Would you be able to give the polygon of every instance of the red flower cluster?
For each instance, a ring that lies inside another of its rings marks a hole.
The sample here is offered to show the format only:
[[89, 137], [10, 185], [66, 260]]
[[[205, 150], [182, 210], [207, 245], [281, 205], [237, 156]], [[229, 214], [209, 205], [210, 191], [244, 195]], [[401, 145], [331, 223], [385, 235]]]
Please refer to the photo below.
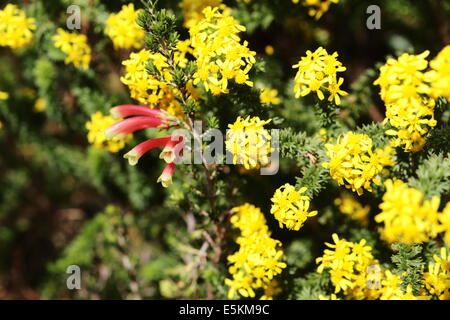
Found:
[[[105, 134], [108, 139], [115, 137], [125, 136], [138, 130], [149, 128], [168, 128], [177, 125], [177, 120], [165, 111], [137, 105], [121, 105], [111, 109], [111, 116], [116, 119], [126, 118], [114, 124], [105, 130]], [[165, 187], [169, 186], [172, 182], [172, 177], [174, 172], [176, 159], [180, 155], [183, 148], [184, 137], [180, 135], [174, 135], [166, 137], [151, 139], [141, 143], [124, 155], [131, 165], [136, 165], [140, 158], [149, 151], [155, 148], [164, 147], [162, 152], [159, 157], [167, 163], [161, 175], [157, 180]]]

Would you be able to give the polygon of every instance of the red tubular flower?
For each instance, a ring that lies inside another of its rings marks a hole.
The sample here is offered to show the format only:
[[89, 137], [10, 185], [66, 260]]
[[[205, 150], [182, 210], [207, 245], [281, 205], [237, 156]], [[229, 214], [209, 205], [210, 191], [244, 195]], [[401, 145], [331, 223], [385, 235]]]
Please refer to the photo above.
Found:
[[[176, 158], [175, 153], [178, 144], [183, 141], [183, 136], [170, 136], [166, 137], [151, 139], [141, 143], [134, 147], [134, 148], [124, 155], [124, 158], [128, 159], [130, 165], [136, 165], [139, 160], [144, 154], [153, 149], [159, 147], [165, 147], [161, 154], [160, 158], [164, 159], [167, 163], [173, 162]], [[162, 158], [163, 153], [168, 154]]]
[[143, 116], [139, 116], [137, 117], [129, 118], [118, 122], [114, 124], [105, 130], [106, 139], [110, 139], [116, 136], [124, 136], [135, 131], [148, 128], [160, 128], [168, 126], [167, 120], [155, 117]]
[[134, 105], [120, 105], [115, 107], [110, 110], [110, 115], [115, 119], [119, 119], [124, 118], [130, 116], [146, 116], [164, 119], [168, 118], [167, 117], [166, 113], [161, 110], [157, 109], [153, 109], [146, 106]]
[[139, 159], [147, 152], [155, 148], [160, 147], [166, 146], [168, 142], [170, 142], [171, 137], [165, 137], [161, 138], [157, 138], [149, 140], [146, 141], [141, 143], [134, 147], [134, 148], [124, 155], [124, 158], [128, 159], [130, 165], [136, 165]]
[[175, 163], [173, 162], [166, 164], [166, 165], [161, 175], [158, 179], [157, 181], [158, 183], [161, 182], [162, 186], [166, 188], [171, 184], [172, 184], [172, 179], [175, 167]]
[[[132, 105], [121, 105], [111, 109], [111, 116], [114, 118], [123, 118], [131, 116], [136, 116], [119, 121], [105, 130], [106, 139], [110, 139], [117, 136], [124, 136], [138, 130], [148, 128], [167, 128], [178, 123], [177, 119], [164, 111], [157, 109], [152, 109], [144, 106]], [[129, 161], [130, 165], [136, 165], [140, 158], [147, 152], [158, 147], [165, 147], [159, 157], [167, 163], [158, 181], [162, 183], [163, 187], [168, 187], [172, 182], [172, 178], [175, 167], [175, 161], [182, 151], [184, 144], [184, 137], [180, 135], [176, 135], [167, 137], [151, 139], [139, 144], [123, 156]]]

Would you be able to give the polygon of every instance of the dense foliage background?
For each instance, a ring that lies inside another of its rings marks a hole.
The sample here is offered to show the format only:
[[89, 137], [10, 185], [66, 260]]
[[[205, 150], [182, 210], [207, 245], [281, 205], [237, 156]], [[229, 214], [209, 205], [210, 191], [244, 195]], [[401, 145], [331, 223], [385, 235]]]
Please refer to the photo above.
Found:
[[[104, 32], [106, 19], [110, 13], [119, 11], [124, 4], [134, 3], [136, 8], [143, 8], [141, 1], [77, 0], [10, 1], [36, 20], [33, 43], [21, 49], [0, 47], [0, 91], [8, 92], [9, 98], [0, 102], [0, 298], [50, 299], [55, 298], [105, 299], [110, 298], [227, 298], [227, 256], [237, 250], [236, 233], [229, 223], [230, 209], [249, 202], [264, 211], [273, 238], [281, 241], [287, 266], [278, 278], [282, 289], [277, 298], [312, 299], [334, 292], [327, 273], [317, 274], [315, 259], [321, 256], [333, 233], [356, 243], [364, 238], [373, 248], [373, 253], [382, 264], [391, 264], [392, 246], [380, 239], [374, 219], [385, 190], [383, 184], [357, 198], [362, 204], [370, 206], [369, 223], [364, 226], [342, 214], [334, 201], [345, 189], [330, 178], [327, 170], [317, 164], [325, 159], [325, 149], [318, 129], [327, 128], [329, 135], [335, 137], [348, 130], [370, 134], [376, 145], [387, 145], [389, 138], [380, 124], [385, 117], [385, 106], [379, 95], [379, 88], [373, 84], [388, 56], [395, 57], [405, 52], [417, 54], [429, 49], [434, 58], [442, 48], [450, 43], [450, 1], [428, 0], [342, 0], [335, 4], [318, 20], [310, 16], [304, 5], [283, 0], [224, 1], [232, 10], [233, 16], [248, 29], [240, 35], [256, 53], [256, 62], [250, 74], [254, 87], [229, 83], [230, 93], [217, 96], [205, 92], [196, 111], [200, 118], [209, 119], [208, 126], [224, 130], [240, 116], [258, 116], [262, 119], [272, 119], [268, 127], [281, 129], [281, 160], [279, 174], [267, 177], [231, 164], [212, 169], [212, 192], [201, 166], [178, 166], [171, 186], [165, 189], [156, 181], [164, 166], [156, 153], [147, 154], [136, 166], [131, 166], [121, 156], [137, 143], [153, 136], [152, 130], [135, 134], [123, 151], [113, 153], [89, 144], [85, 125], [97, 110], [107, 114], [112, 106], [135, 102], [119, 79], [125, 72], [122, 63], [134, 49], [115, 49], [111, 40]], [[408, 182], [428, 197], [440, 195], [441, 210], [450, 199], [449, 121], [450, 113], [449, 103], [441, 98], [436, 107], [437, 127], [430, 131], [424, 149], [416, 153], [403, 152], [399, 147], [396, 164], [392, 169], [393, 175]], [[309, 49], [313, 51], [321, 45], [330, 53], [339, 52], [339, 60], [345, 67], [343, 89], [350, 93], [334, 111], [334, 119], [317, 111], [317, 98], [310, 96], [295, 99], [293, 89], [296, 70], [292, 68]], [[276, 189], [285, 183], [309, 187], [313, 210], [319, 211], [298, 232], [281, 228], [270, 213], [271, 199]], [[54, 46], [52, 38], [58, 28], [65, 28], [68, 5], [80, 5], [82, 14], [81, 33], [86, 34], [92, 51], [92, 60], [88, 69], [82, 70], [64, 63], [64, 54]], [[176, 27], [182, 40], [189, 37], [178, 0], [157, 2], [157, 8], [165, 8], [176, 16]], [[77, 264], [82, 269], [82, 289], [68, 291], [66, 267]], [[443, 242], [439, 240], [422, 243], [418, 267], [427, 265]], [[374, 4], [381, 7], [381, 30], [370, 30], [366, 27], [367, 7]], [[261, 103], [259, 97], [261, 88], [277, 89], [281, 104]], [[39, 99], [45, 102], [45, 108], [35, 107]], [[418, 255], [412, 254], [403, 259], [410, 261]], [[211, 208], [211, 193], [215, 202]], [[6, 5], [2, 0], [0, 11]]]

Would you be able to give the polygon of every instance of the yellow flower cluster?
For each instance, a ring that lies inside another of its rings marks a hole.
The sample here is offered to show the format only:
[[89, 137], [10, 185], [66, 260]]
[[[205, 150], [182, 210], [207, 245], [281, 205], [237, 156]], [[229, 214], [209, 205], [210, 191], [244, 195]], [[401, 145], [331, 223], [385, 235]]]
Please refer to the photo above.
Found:
[[136, 20], [141, 10], [135, 10], [133, 2], [127, 5], [123, 5], [121, 10], [117, 13], [111, 13], [105, 23], [106, 24], [105, 33], [113, 42], [115, 49], [129, 49], [134, 48], [138, 49], [142, 47], [144, 42], [145, 32], [141, 27], [137, 25]]
[[440, 255], [434, 255], [433, 259], [434, 261], [429, 263], [427, 271], [422, 273], [422, 286], [421, 284], [419, 295], [415, 296], [412, 292], [412, 287], [408, 285], [405, 292], [400, 288], [401, 281], [400, 277], [389, 270], [384, 270], [380, 275], [379, 281], [381, 284], [379, 292], [379, 300], [431, 300], [434, 295], [437, 299], [444, 300], [450, 300], [450, 255], [446, 248], [440, 248]]
[[431, 300], [432, 296], [427, 294], [427, 292], [422, 287], [418, 295], [413, 294], [411, 285], [408, 285], [405, 292], [400, 288], [401, 280], [399, 276], [393, 273], [386, 269], [382, 275], [382, 279], [381, 284], [380, 295], [379, 299], [382, 300]]
[[239, 32], [247, 30], [241, 25], [231, 15], [230, 10], [216, 7], [208, 7], [203, 10], [204, 18], [199, 22], [191, 27], [189, 31], [191, 38], [191, 44], [193, 48], [193, 54], [196, 59], [197, 67], [197, 71], [194, 75], [194, 84], [202, 82], [206, 91], [210, 91], [213, 95], [218, 95], [222, 93], [228, 93], [228, 81], [233, 80], [239, 84], [246, 84], [253, 87], [253, 82], [250, 81], [248, 74], [255, 62], [255, 52], [250, 50], [246, 41], [240, 44]]
[[281, 103], [281, 99], [278, 96], [278, 90], [265, 88], [266, 89], [263, 89], [260, 95], [260, 102], [263, 104], [272, 104], [276, 105]]
[[440, 96], [445, 97], [450, 102], [450, 45], [446, 45], [440, 52], [430, 63], [431, 70], [429, 73], [431, 84], [431, 95], [435, 100]]
[[293, 66], [294, 69], [299, 69], [295, 77], [295, 83], [294, 90], [296, 98], [305, 96], [312, 92], [316, 94], [319, 99], [322, 100], [326, 97], [322, 91], [329, 93], [328, 101], [335, 101], [336, 105], [339, 105], [341, 101], [339, 96], [346, 96], [348, 93], [340, 89], [340, 87], [343, 83], [344, 79], [337, 76], [337, 72], [342, 72], [347, 69], [337, 60], [338, 54], [336, 52], [331, 55], [327, 53], [326, 49], [319, 47], [315, 52], [307, 51], [306, 56], [302, 57], [298, 64]]
[[276, 290], [266, 290], [274, 287], [273, 278], [280, 273], [287, 265], [281, 261], [284, 252], [280, 249], [281, 242], [272, 238], [266, 223], [263, 213], [257, 208], [250, 204], [246, 204], [232, 209], [233, 215], [231, 219], [232, 225], [240, 230], [241, 234], [236, 240], [240, 250], [227, 257], [230, 264], [229, 271], [233, 279], [226, 279], [225, 284], [229, 286], [228, 298], [232, 299], [238, 294], [244, 297], [255, 298], [255, 290], [262, 289], [266, 291], [263, 297], [267, 299], [269, 293], [275, 294]]
[[431, 295], [436, 295], [438, 299], [443, 300], [450, 300], [450, 254], [448, 253], [446, 248], [440, 248], [440, 255], [433, 255], [434, 262], [429, 263], [428, 267], [428, 271], [423, 274], [424, 283], [426, 288]]
[[89, 131], [87, 137], [89, 143], [93, 144], [96, 148], [106, 149], [113, 153], [117, 153], [119, 151], [124, 148], [125, 145], [132, 137], [131, 133], [124, 138], [114, 137], [111, 139], [107, 139], [104, 131], [113, 124], [119, 121], [114, 119], [109, 115], [105, 116], [101, 112], [97, 112], [91, 115], [91, 119], [86, 124], [86, 128]]
[[233, 124], [228, 125], [225, 144], [227, 150], [233, 154], [233, 164], [243, 164], [246, 170], [257, 168], [269, 164], [269, 157], [272, 150], [270, 141], [271, 137], [268, 131], [263, 127], [272, 120], [262, 120], [258, 117], [253, 117], [247, 116], [245, 119], [239, 116]]
[[404, 293], [400, 286], [402, 281], [398, 275], [393, 273], [389, 270], [385, 270], [377, 275], [380, 277], [376, 281], [381, 284], [381, 288], [379, 285], [378, 288], [380, 289], [380, 293], [379, 300], [417, 300], [415, 296], [412, 295], [412, 288], [410, 287], [406, 288], [408, 289]]
[[363, 194], [363, 188], [372, 192], [372, 182], [380, 186], [380, 181], [379, 176], [385, 167], [393, 165], [393, 161], [391, 156], [392, 150], [390, 147], [385, 147], [384, 150], [378, 148], [373, 151], [371, 138], [365, 134], [357, 134], [350, 131], [338, 138], [336, 144], [326, 144], [327, 154], [331, 160], [322, 164], [325, 168], [329, 168], [331, 177], [337, 181], [340, 185], [344, 185], [359, 195]]
[[335, 198], [334, 203], [339, 209], [341, 213], [348, 216], [352, 219], [360, 222], [363, 226], [367, 226], [369, 221], [368, 220], [368, 215], [370, 211], [370, 206], [364, 206], [355, 199], [351, 194], [347, 193], [343, 193], [340, 198]]
[[[178, 93], [177, 89], [169, 84], [173, 79], [172, 73], [168, 66], [166, 58], [161, 53], [152, 53], [145, 49], [138, 52], [130, 54], [130, 59], [122, 62], [126, 69], [126, 74], [121, 79], [122, 83], [128, 86], [132, 98], [153, 108], [157, 108], [165, 110], [178, 117], [183, 116], [183, 111], [181, 105], [176, 99]], [[186, 55], [189, 51], [189, 41], [178, 41], [175, 57], [175, 63], [182, 67], [187, 63]], [[146, 72], [145, 67], [148, 61], [154, 62], [153, 63], [161, 75], [160, 79]], [[187, 85], [190, 98], [197, 100], [199, 96], [198, 89], [194, 88], [191, 80]]]
[[404, 150], [408, 152], [412, 151], [415, 152], [421, 150], [425, 142], [424, 135], [429, 131], [428, 127], [433, 127], [437, 124], [434, 118], [434, 111], [435, 101], [428, 96], [432, 91], [429, 83], [431, 79], [431, 74], [424, 72], [428, 65], [426, 58], [430, 51], [426, 51], [418, 55], [403, 54], [397, 59], [388, 59], [387, 63], [380, 68], [380, 77], [373, 83], [381, 87], [380, 95], [386, 106], [386, 119], [395, 129], [387, 130], [386, 134], [396, 137], [391, 140], [391, 145], [396, 147], [403, 146]]
[[73, 63], [76, 68], [83, 69], [88, 69], [91, 59], [91, 49], [88, 44], [86, 35], [68, 32], [58, 27], [57, 31], [57, 35], [53, 35], [53, 40], [56, 48], [58, 48], [67, 55], [65, 62], [67, 64]]
[[268, 233], [268, 228], [266, 224], [266, 220], [263, 214], [260, 209], [250, 204], [246, 203], [246, 204], [233, 208], [232, 211], [234, 213], [230, 220], [231, 223], [234, 227], [239, 229], [242, 237], [248, 237], [262, 230]]
[[444, 240], [449, 247], [450, 245], [450, 202], [448, 202], [445, 207], [441, 215], [439, 216], [439, 220], [441, 224], [441, 232], [444, 232]]
[[335, 293], [343, 292], [346, 295], [356, 299], [373, 298], [378, 294], [379, 285], [378, 278], [381, 271], [378, 261], [374, 258], [371, 252], [372, 248], [366, 244], [366, 240], [362, 240], [358, 243], [351, 242], [339, 238], [337, 234], [332, 234], [333, 243], [324, 243], [329, 249], [325, 249], [323, 256], [316, 259], [316, 263], [319, 264], [317, 271], [320, 273], [326, 268], [330, 271], [331, 281], [335, 288]]
[[332, 235], [334, 243], [324, 243], [330, 249], [325, 249], [323, 256], [316, 259], [316, 263], [319, 264], [317, 271], [320, 273], [325, 269], [329, 271], [332, 283], [335, 288], [335, 293], [329, 298], [323, 297], [320, 299], [327, 299], [338, 300], [336, 294], [340, 292], [349, 298], [359, 300], [364, 299], [375, 300], [373, 299], [388, 300], [428, 300], [432, 298], [422, 289], [419, 296], [412, 295], [412, 287], [408, 286], [405, 293], [400, 287], [401, 281], [400, 277], [389, 270], [383, 270], [380, 266], [378, 261], [372, 256], [372, 247], [366, 244], [366, 240], [362, 239], [359, 243], [351, 242], [344, 239], [340, 239], [336, 233]]
[[183, 0], [179, 5], [182, 10], [182, 14], [184, 18], [184, 27], [190, 28], [196, 24], [204, 18], [203, 13], [203, 9], [209, 6], [212, 7], [218, 7], [222, 4], [222, 0]]
[[420, 191], [410, 187], [401, 180], [389, 180], [385, 181], [386, 191], [382, 199], [383, 201], [380, 205], [381, 212], [375, 218], [376, 222], [384, 224], [380, 231], [382, 239], [390, 243], [399, 242], [411, 244], [415, 242], [424, 242], [434, 238], [441, 232], [450, 231], [448, 227], [448, 218], [449, 212], [438, 212], [440, 202], [440, 198], [436, 196], [429, 200], [424, 200], [424, 196]]
[[308, 7], [308, 14], [316, 19], [320, 19], [320, 18], [324, 13], [328, 11], [332, 3], [338, 4], [339, 0], [292, 0], [293, 3], [298, 3], [301, 1], [302, 6]]
[[271, 200], [272, 202], [271, 213], [279, 223], [280, 229], [285, 225], [287, 229], [298, 231], [303, 225], [308, 218], [317, 215], [317, 211], [308, 212], [310, 205], [310, 197], [301, 194], [308, 190], [305, 186], [298, 190], [293, 186], [287, 183], [276, 190]]
[[10, 47], [14, 49], [21, 48], [27, 45], [32, 41], [33, 37], [33, 30], [36, 30], [35, 19], [33, 18], [27, 18], [24, 12], [17, 7], [16, 5], [12, 4], [7, 4], [3, 10], [0, 10], [0, 46], [6, 46]]

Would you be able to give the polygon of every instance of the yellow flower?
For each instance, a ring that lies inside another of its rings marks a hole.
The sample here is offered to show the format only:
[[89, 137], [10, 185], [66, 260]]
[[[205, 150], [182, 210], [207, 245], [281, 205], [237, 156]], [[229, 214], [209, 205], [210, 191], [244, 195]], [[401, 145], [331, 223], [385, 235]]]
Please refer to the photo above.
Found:
[[264, 104], [272, 104], [276, 105], [281, 103], [281, 99], [278, 96], [278, 90], [265, 88], [266, 89], [263, 89], [260, 95], [260, 102]]
[[448, 202], [445, 207], [441, 215], [439, 216], [439, 220], [441, 224], [441, 232], [444, 232], [444, 239], [447, 245], [450, 246], [450, 202]]
[[189, 28], [193, 26], [203, 19], [203, 9], [209, 6], [212, 7], [218, 7], [222, 4], [222, 0], [182, 0], [179, 5], [182, 10], [182, 14], [184, 18], [184, 27]]
[[36, 28], [35, 19], [33, 18], [27, 18], [24, 12], [17, 7], [16, 5], [12, 4], [7, 4], [3, 10], [0, 10], [0, 46], [7, 46], [16, 49], [21, 48], [27, 45], [32, 41], [33, 37], [33, 32]]
[[197, 71], [194, 75], [194, 84], [203, 83], [205, 90], [210, 92], [214, 95], [218, 95], [222, 93], [228, 93], [228, 81], [233, 80], [239, 84], [254, 85], [249, 79], [248, 73], [255, 62], [255, 52], [250, 50], [246, 41], [241, 44], [238, 34], [246, 29], [235, 20], [231, 15], [230, 10], [223, 6], [220, 8], [206, 7], [203, 11], [204, 18], [189, 29], [193, 50], [193, 54], [196, 59]]
[[46, 103], [47, 103], [45, 99], [43, 98], [38, 98], [35, 102], [34, 107], [33, 105], [33, 110], [36, 112], [41, 112], [45, 111], [46, 107]]
[[308, 14], [313, 17], [317, 20], [326, 12], [328, 11], [331, 4], [333, 3], [337, 4], [340, 0], [292, 0], [293, 3], [297, 3], [301, 2], [302, 5], [308, 8]]
[[[180, 94], [175, 88], [166, 82], [172, 81], [172, 74], [165, 57], [159, 53], [152, 53], [144, 48], [138, 52], [130, 54], [130, 59], [122, 62], [126, 69], [126, 74], [120, 79], [124, 84], [128, 86], [132, 98], [151, 107], [165, 110], [177, 117], [183, 117], [183, 110], [180, 103], [176, 100], [176, 96]], [[175, 53], [175, 63], [181, 67], [185, 66], [187, 62], [186, 55], [190, 50], [189, 41], [179, 41], [177, 45], [177, 49]], [[154, 76], [147, 73], [144, 66], [150, 61], [153, 63], [161, 75], [162, 79], [158, 79]], [[187, 85], [189, 99], [197, 100], [199, 97], [198, 89], [194, 88], [191, 81]]]
[[268, 231], [268, 228], [266, 224], [266, 220], [263, 214], [260, 209], [250, 204], [246, 203], [246, 204], [233, 208], [232, 211], [234, 213], [230, 220], [231, 224], [236, 228], [240, 229], [242, 236], [248, 236], [252, 234], [261, 230]]
[[430, 95], [435, 99], [441, 96], [445, 97], [450, 102], [450, 45], [445, 46], [437, 56], [430, 63], [431, 70], [428, 75], [430, 77], [431, 85], [431, 91]]
[[270, 142], [271, 138], [270, 133], [263, 127], [272, 120], [262, 120], [258, 117], [251, 118], [248, 116], [244, 119], [239, 116], [233, 124], [228, 125], [228, 128], [226, 138], [226, 149], [233, 154], [233, 164], [243, 164], [247, 170], [256, 168], [267, 165], [269, 162], [269, 156], [272, 150]]
[[398, 275], [394, 274], [389, 270], [385, 270], [383, 276], [383, 278], [381, 282], [381, 290], [380, 288], [381, 293], [380, 300], [399, 300], [403, 296], [403, 292], [400, 286], [402, 281]]
[[65, 64], [73, 63], [76, 68], [83, 69], [88, 69], [91, 59], [91, 49], [88, 44], [86, 35], [68, 32], [60, 28], [57, 29], [57, 34], [52, 37], [55, 47], [58, 48], [68, 56], [65, 59]]
[[380, 228], [381, 238], [389, 243], [400, 242], [408, 244], [427, 241], [435, 237], [440, 231], [438, 210], [440, 201], [439, 197], [434, 197], [430, 200], [423, 200], [424, 196], [420, 191], [410, 187], [405, 183], [400, 180], [389, 180], [385, 181], [386, 191], [382, 199], [383, 201], [380, 205], [381, 212], [375, 217], [375, 221], [379, 223], [384, 223], [383, 227]]
[[[449, 293], [450, 283], [449, 279], [450, 263], [450, 257], [447, 253], [446, 249], [442, 247], [440, 256], [434, 256], [435, 263], [431, 263], [427, 272], [423, 274], [425, 287], [422, 287], [419, 295], [414, 295], [411, 286], [407, 286], [405, 293], [401, 287], [402, 280], [400, 276], [391, 272], [390, 270], [384, 270], [380, 267], [379, 263], [373, 256], [371, 252], [372, 248], [366, 244], [364, 239], [358, 243], [350, 242], [344, 239], [339, 239], [336, 233], [332, 236], [334, 243], [324, 243], [330, 249], [325, 249], [323, 256], [316, 259], [316, 261], [319, 265], [317, 271], [320, 273], [327, 269], [330, 274], [332, 283], [335, 288], [335, 293], [341, 292], [348, 297], [352, 299], [367, 299], [372, 300], [376, 299], [385, 300], [428, 300], [433, 297], [427, 294], [426, 288], [430, 294], [438, 296], [441, 299], [449, 299]], [[330, 298], [323, 296], [318, 297], [322, 300], [330, 300]]]
[[165, 80], [171, 80], [172, 76], [165, 59], [160, 53], [152, 53], [148, 50], [144, 49], [138, 52], [130, 54], [130, 59], [126, 60], [122, 63], [126, 68], [126, 74], [121, 79], [122, 82], [129, 87], [130, 91], [131, 97], [144, 104], [157, 108], [164, 105], [172, 100], [173, 96], [173, 89], [163, 81], [161, 81], [146, 72], [145, 67], [147, 62], [151, 61], [161, 73]]
[[392, 151], [391, 147], [385, 147], [384, 150], [378, 148], [373, 151], [371, 138], [365, 134], [356, 134], [350, 131], [338, 138], [336, 144], [326, 144], [327, 154], [331, 160], [322, 164], [325, 168], [329, 168], [331, 177], [342, 185], [361, 195], [364, 189], [371, 192], [372, 190], [372, 183], [378, 185], [381, 183], [379, 177], [385, 167], [394, 165], [391, 155]]
[[144, 42], [145, 32], [141, 27], [137, 25], [136, 20], [141, 10], [135, 10], [133, 2], [127, 5], [123, 5], [121, 10], [117, 13], [111, 13], [105, 23], [106, 24], [105, 33], [113, 42], [115, 49], [129, 49], [133, 48], [138, 49], [142, 47]]
[[0, 100], [5, 100], [9, 99], [9, 94], [6, 92], [0, 91]]
[[310, 205], [310, 197], [301, 194], [308, 190], [304, 186], [300, 190], [296, 190], [295, 187], [289, 184], [285, 184], [276, 190], [272, 199], [271, 198], [272, 203], [271, 212], [279, 223], [280, 229], [285, 225], [287, 229], [298, 231], [303, 225], [308, 218], [317, 215], [317, 211], [308, 212]]
[[342, 300], [338, 298], [335, 294], [332, 294], [328, 297], [323, 295], [319, 295], [319, 300]]
[[317, 271], [321, 273], [325, 268], [330, 271], [331, 281], [335, 288], [335, 293], [342, 292], [352, 298], [359, 299], [367, 298], [374, 299], [380, 295], [381, 271], [378, 261], [373, 256], [371, 252], [372, 248], [366, 244], [366, 240], [362, 240], [358, 243], [350, 242], [344, 239], [339, 239], [338, 234], [332, 234], [333, 243], [324, 243], [330, 249], [325, 249], [323, 256], [316, 259], [316, 263], [319, 264]]
[[424, 283], [426, 288], [430, 294], [435, 295], [441, 300], [450, 300], [450, 255], [448, 253], [446, 248], [441, 248], [439, 256], [435, 255], [433, 258], [434, 262], [428, 264], [428, 271], [423, 274]]
[[264, 289], [264, 294], [261, 299], [268, 299], [279, 292], [274, 281], [274, 277], [282, 272], [282, 269], [286, 268], [286, 264], [281, 261], [283, 255], [283, 251], [279, 249], [281, 242], [271, 238], [264, 216], [260, 210], [252, 205], [247, 204], [231, 209], [234, 214], [231, 219], [232, 224], [240, 230], [241, 234], [235, 241], [239, 246], [239, 250], [231, 255], [229, 255], [227, 259], [230, 265], [229, 271], [233, 278], [225, 280], [225, 284], [229, 287], [228, 298], [231, 299], [238, 295], [245, 297], [255, 297], [255, 290], [260, 289]]
[[238, 294], [244, 297], [249, 298], [255, 298], [255, 293], [252, 287], [253, 287], [252, 279], [248, 276], [242, 272], [238, 272], [233, 274], [233, 279], [225, 279], [225, 284], [230, 287], [228, 293], [228, 299], [232, 299]]
[[385, 122], [389, 122], [394, 128], [386, 131], [386, 134], [394, 137], [391, 141], [391, 145], [396, 147], [401, 146], [408, 152], [415, 152], [421, 150], [425, 142], [424, 135], [428, 132], [429, 127], [435, 127], [434, 111], [435, 101], [426, 96], [431, 93], [430, 82], [432, 76], [423, 72], [427, 67], [428, 63], [426, 59], [430, 52], [426, 51], [419, 55], [402, 54], [398, 59], [388, 59], [387, 63], [380, 68], [380, 77], [373, 83], [380, 86], [380, 94], [382, 99], [386, 105], [386, 117]]
[[104, 116], [101, 112], [97, 112], [91, 115], [91, 120], [86, 123], [86, 128], [89, 131], [87, 136], [88, 142], [94, 145], [95, 147], [108, 150], [111, 152], [116, 153], [121, 150], [125, 145], [132, 137], [131, 133], [124, 138], [114, 137], [111, 139], [107, 139], [104, 131], [113, 124], [119, 121], [114, 119], [110, 116]]
[[343, 82], [343, 78], [338, 77], [336, 73], [345, 71], [347, 69], [337, 59], [338, 55], [336, 52], [331, 55], [329, 55], [325, 49], [320, 46], [315, 52], [307, 51], [306, 56], [302, 57], [298, 64], [293, 66], [294, 69], [299, 69], [295, 77], [295, 85], [294, 87], [295, 97], [305, 96], [311, 93], [316, 93], [317, 97], [321, 100], [325, 99], [324, 92], [329, 94], [328, 101], [334, 101], [338, 105], [341, 103], [340, 96], [346, 96], [348, 93], [340, 89]]
[[265, 48], [265, 53], [270, 56], [274, 54], [275, 51], [273, 47], [274, 46], [268, 45]]
[[422, 294], [417, 296], [413, 294], [411, 285], [408, 285], [405, 293], [403, 293], [397, 297], [393, 297], [393, 300], [430, 300], [431, 298], [431, 296], [422, 295]]
[[434, 255], [433, 258], [437, 265], [438, 263], [441, 267], [442, 272], [444, 272], [448, 274], [450, 273], [450, 255], [447, 250], [446, 248], [441, 248], [440, 251], [440, 255]]
[[351, 219], [359, 221], [363, 226], [367, 226], [369, 221], [368, 220], [368, 215], [370, 211], [370, 206], [363, 206], [351, 195], [347, 193], [343, 193], [341, 197], [335, 199], [334, 204], [338, 206], [339, 210], [342, 214], [348, 215]]

